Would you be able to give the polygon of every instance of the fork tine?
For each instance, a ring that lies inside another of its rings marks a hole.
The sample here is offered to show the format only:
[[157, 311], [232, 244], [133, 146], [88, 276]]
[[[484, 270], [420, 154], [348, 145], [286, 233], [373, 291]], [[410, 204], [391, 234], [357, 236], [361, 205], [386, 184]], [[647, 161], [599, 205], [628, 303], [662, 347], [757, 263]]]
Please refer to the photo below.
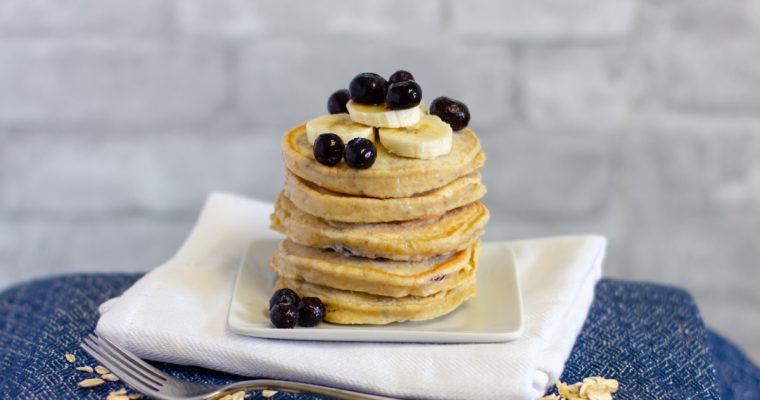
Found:
[[112, 359], [102, 353], [90, 342], [85, 340], [81, 343], [81, 347], [94, 358], [100, 362], [119, 377], [126, 383], [133, 388], [149, 396], [154, 397], [159, 393], [158, 388], [154, 385], [145, 383], [136, 376], [120, 367], [112, 361]]
[[89, 337], [85, 339], [90, 345], [94, 345], [101, 354], [110, 358], [112, 362], [118, 363], [122, 369], [126, 370], [138, 375], [144, 381], [146, 381], [157, 387], [161, 387], [166, 380], [161, 380], [153, 376], [139, 367], [132, 365], [119, 354], [107, 346], [104, 346], [103, 343]]
[[122, 373], [126, 373], [145, 384], [158, 390], [163, 385], [163, 381], [161, 381], [148, 375], [144, 372], [124, 361], [119, 355], [114, 353], [106, 347], [101, 346], [90, 337], [84, 339], [83, 343], [87, 344], [100, 354], [104, 358], [109, 360], [111, 364], [116, 366], [116, 368], [113, 372], [121, 371]]
[[103, 357], [109, 359], [111, 363], [116, 365], [118, 369], [125, 373], [129, 373], [133, 377], [148, 385], [157, 389], [163, 385], [164, 381], [158, 379], [143, 371], [139, 368], [132, 365], [117, 353], [90, 337], [88, 337], [83, 341], [92, 347]]
[[141, 369], [150, 373], [158, 379], [165, 381], [171, 378], [163, 372], [144, 361], [137, 356], [122, 347], [104, 336], [94, 333], [90, 336], [95, 336], [102, 347], [107, 347], [111, 348], [120, 354], [125, 359]]

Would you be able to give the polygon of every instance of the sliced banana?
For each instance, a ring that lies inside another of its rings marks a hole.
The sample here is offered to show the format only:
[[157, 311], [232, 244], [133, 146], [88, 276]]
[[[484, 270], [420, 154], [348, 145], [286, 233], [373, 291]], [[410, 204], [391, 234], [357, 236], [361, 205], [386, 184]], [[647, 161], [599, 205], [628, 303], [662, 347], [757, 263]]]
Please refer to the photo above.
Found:
[[453, 133], [451, 127], [437, 116], [433, 115], [422, 115], [418, 123], [413, 126], [404, 128], [379, 128], [379, 139], [381, 143], [386, 149], [395, 154], [406, 157], [422, 159], [431, 159], [450, 153], [452, 146], [452, 137]]
[[326, 133], [333, 133], [339, 136], [345, 144], [352, 139], [359, 137], [368, 139], [374, 142], [374, 127], [364, 125], [352, 121], [348, 114], [343, 113], [320, 116], [309, 121], [306, 124], [307, 138], [312, 145], [319, 135]]
[[359, 123], [376, 127], [395, 128], [406, 127], [414, 125], [419, 121], [420, 116], [424, 114], [423, 107], [426, 112], [425, 104], [407, 109], [399, 110], [395, 110], [388, 108], [385, 104], [379, 105], [371, 105], [359, 104], [352, 100], [347, 103], [347, 109], [352, 120]]

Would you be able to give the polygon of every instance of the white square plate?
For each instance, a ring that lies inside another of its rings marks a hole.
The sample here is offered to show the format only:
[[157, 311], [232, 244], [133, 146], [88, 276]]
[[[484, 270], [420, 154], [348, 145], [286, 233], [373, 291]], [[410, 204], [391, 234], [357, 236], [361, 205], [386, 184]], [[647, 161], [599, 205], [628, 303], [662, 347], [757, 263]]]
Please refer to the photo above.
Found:
[[276, 249], [279, 241], [275, 240], [253, 242], [242, 260], [228, 316], [228, 324], [231, 330], [239, 334], [263, 338], [328, 341], [403, 342], [445, 343], [501, 342], [517, 339], [523, 331], [523, 309], [513, 253], [506, 243], [483, 243], [477, 273], [477, 295], [449, 314], [431, 320], [380, 325], [339, 325], [324, 323], [311, 328], [277, 329], [270, 324], [268, 313], [268, 306], [276, 276], [269, 266], [269, 259]]

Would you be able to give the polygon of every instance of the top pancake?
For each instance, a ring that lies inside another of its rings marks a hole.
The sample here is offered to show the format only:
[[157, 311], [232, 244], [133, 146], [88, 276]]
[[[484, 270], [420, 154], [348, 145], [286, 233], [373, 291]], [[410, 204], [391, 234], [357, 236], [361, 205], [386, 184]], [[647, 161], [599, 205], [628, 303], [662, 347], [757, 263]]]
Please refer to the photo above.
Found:
[[452, 149], [449, 154], [430, 160], [407, 158], [392, 154], [376, 141], [377, 157], [373, 166], [368, 169], [352, 169], [343, 162], [331, 167], [320, 164], [313, 158], [313, 148], [306, 136], [305, 124], [286, 132], [281, 142], [285, 167], [296, 175], [321, 187], [340, 193], [380, 198], [410, 197], [415, 194], [429, 191], [446, 185], [460, 177], [468, 174], [483, 166], [485, 159], [478, 138], [469, 128], [454, 133]]

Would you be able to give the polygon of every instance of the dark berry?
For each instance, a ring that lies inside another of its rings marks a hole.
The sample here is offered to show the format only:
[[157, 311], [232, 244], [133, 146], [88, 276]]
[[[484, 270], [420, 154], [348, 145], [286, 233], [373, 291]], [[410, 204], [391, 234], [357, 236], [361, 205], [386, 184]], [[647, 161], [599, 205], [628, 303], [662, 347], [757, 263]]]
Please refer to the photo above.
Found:
[[405, 82], [394, 83], [389, 86], [386, 99], [391, 109], [407, 109], [419, 105], [422, 98], [422, 91], [420, 86], [414, 81], [403, 81]]
[[270, 320], [276, 328], [293, 328], [298, 324], [299, 316], [298, 306], [294, 304], [275, 304], [270, 310]]
[[371, 105], [382, 104], [385, 102], [387, 88], [387, 84], [384, 78], [377, 74], [373, 73], [361, 73], [352, 79], [349, 85], [349, 92], [351, 99], [358, 103]]
[[404, 70], [398, 70], [391, 75], [388, 80], [389, 84], [401, 82], [406, 81], [413, 81], [415, 80], [413, 75], [409, 72]]
[[300, 302], [300, 297], [292, 290], [287, 288], [283, 288], [274, 292], [274, 293], [270, 299], [269, 305], [270, 311], [273, 306], [278, 304], [283, 305], [292, 305], [297, 306]]
[[331, 114], [346, 113], [348, 112], [346, 105], [350, 99], [349, 92], [347, 89], [342, 89], [335, 92], [328, 98], [327, 105], [328, 112]]
[[319, 298], [313, 297], [303, 297], [299, 307], [299, 325], [305, 327], [312, 327], [321, 323], [325, 315], [325, 306]]
[[365, 138], [354, 138], [345, 146], [344, 156], [346, 163], [349, 167], [357, 169], [366, 169], [373, 165], [377, 155], [377, 151], [375, 145], [369, 140]]
[[457, 131], [467, 127], [470, 120], [470, 113], [468, 108], [464, 103], [447, 97], [443, 96], [435, 99], [430, 105], [430, 113], [439, 117], [445, 122], [449, 124], [454, 131]]
[[313, 153], [316, 160], [323, 165], [333, 166], [339, 163], [343, 156], [344, 148], [344, 144], [341, 138], [337, 135], [333, 133], [323, 133], [315, 140], [313, 148]]

